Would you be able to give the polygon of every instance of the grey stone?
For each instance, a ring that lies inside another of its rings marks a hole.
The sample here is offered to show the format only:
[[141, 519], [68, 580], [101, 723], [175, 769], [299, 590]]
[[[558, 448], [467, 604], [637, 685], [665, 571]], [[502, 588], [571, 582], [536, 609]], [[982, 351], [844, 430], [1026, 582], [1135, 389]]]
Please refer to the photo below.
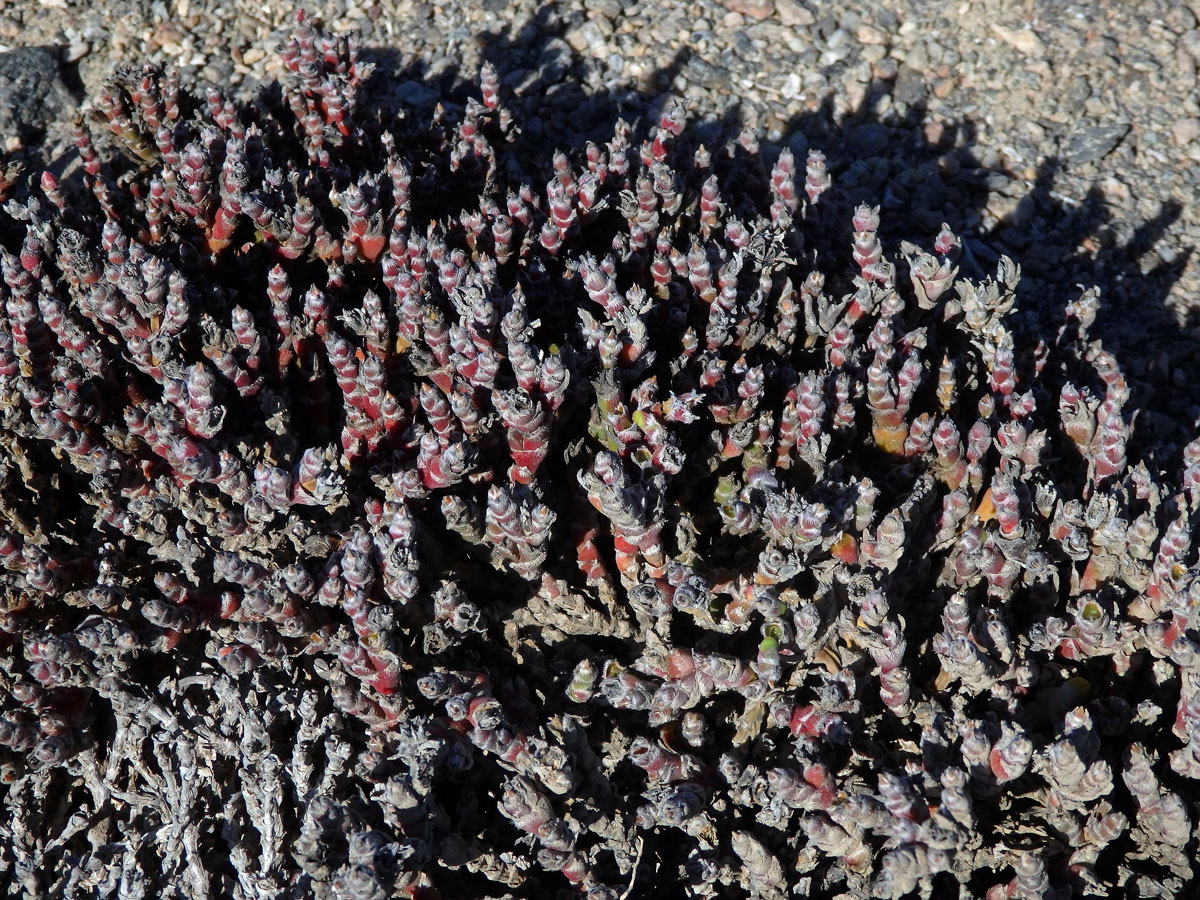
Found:
[[610, 19], [615, 18], [621, 14], [622, 10], [621, 4], [615, 0], [584, 0], [584, 8], [588, 10], [597, 12], [605, 16]]
[[927, 87], [921, 72], [907, 65], [900, 65], [897, 71], [892, 92], [895, 101], [908, 104], [920, 103], [927, 95]]
[[1183, 48], [1196, 60], [1200, 60], [1200, 29], [1192, 29], [1181, 36], [1179, 41]]
[[593, 21], [586, 21], [578, 27], [568, 30], [563, 37], [572, 49], [579, 53], [599, 57], [608, 53], [605, 38], [598, 25]]
[[709, 89], [714, 89], [723, 85], [728, 86], [732, 77], [728, 69], [714, 65], [698, 57], [691, 57], [684, 66], [682, 72], [690, 83], [699, 85]]
[[1116, 123], [1078, 129], [1068, 138], [1064, 154], [1068, 162], [1075, 164], [1081, 164], [1095, 161], [1109, 155], [1130, 131], [1131, 127], [1129, 123]]

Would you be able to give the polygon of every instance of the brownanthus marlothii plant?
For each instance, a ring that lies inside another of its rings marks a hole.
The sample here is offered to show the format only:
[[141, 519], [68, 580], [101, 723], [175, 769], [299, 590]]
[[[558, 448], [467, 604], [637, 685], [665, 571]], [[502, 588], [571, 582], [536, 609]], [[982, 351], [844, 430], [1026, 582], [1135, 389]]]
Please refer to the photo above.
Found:
[[487, 66], [478, 98], [420, 128], [361, 108], [366, 67], [349, 39], [327, 37], [301, 15], [281, 51], [288, 76], [254, 103], [234, 103], [215, 87], [196, 97], [155, 67], [120, 71], [95, 106], [120, 154], [103, 156], [86, 124], [76, 131], [82, 177], [16, 185], [0, 219], [0, 685], [0, 871], [15, 893], [69, 897], [628, 897], [650, 887], [678, 897], [961, 897], [1176, 896], [1193, 877], [1195, 780], [1200, 776], [1200, 590], [1193, 536], [1200, 499], [1200, 441], [1186, 448], [1180, 472], [1149, 471], [1132, 442], [1128, 387], [1113, 357], [1087, 335], [1099, 301], [1091, 290], [1067, 302], [1061, 330], [1031, 344], [1010, 328], [1018, 266], [1006, 259], [982, 282], [961, 277], [951, 229], [885, 249], [877, 208], [843, 209], [821, 153], [767, 155], [749, 133], [711, 151], [690, 141], [682, 107], [670, 106], [642, 141], [622, 122], [607, 145], [575, 148], [538, 175]]

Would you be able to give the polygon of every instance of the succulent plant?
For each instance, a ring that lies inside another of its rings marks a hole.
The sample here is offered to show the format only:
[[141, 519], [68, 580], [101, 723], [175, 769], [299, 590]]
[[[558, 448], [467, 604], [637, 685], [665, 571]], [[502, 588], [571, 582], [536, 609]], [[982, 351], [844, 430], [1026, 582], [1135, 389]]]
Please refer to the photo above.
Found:
[[1180, 472], [1152, 471], [1133, 436], [1130, 392], [1113, 356], [1087, 336], [1099, 302], [1094, 290], [1069, 301], [1057, 335], [1030, 336], [1013, 317], [1019, 266], [1004, 258], [992, 278], [964, 278], [950, 228], [886, 248], [877, 207], [845, 208], [821, 155], [764, 151], [749, 132], [714, 150], [693, 143], [682, 105], [669, 105], [643, 141], [622, 121], [610, 142], [555, 154], [544, 171], [502, 103], [496, 71], [484, 67], [479, 96], [421, 126], [363, 108], [364, 65], [352, 40], [326, 36], [301, 14], [280, 53], [288, 75], [251, 104], [183, 91], [176, 76], [147, 66], [118, 72], [96, 105], [115, 155], [79, 122], [77, 184], [45, 175], [9, 200], [0, 219], [0, 616], [4, 876], [29, 894], [141, 896], [158, 871], [183, 896], [625, 896], [649, 883], [691, 896], [1047, 897], [1058, 890], [1173, 897], [1192, 879], [1194, 780], [1200, 776], [1200, 583], [1192, 544], [1200, 498], [1200, 438], [1184, 450]]

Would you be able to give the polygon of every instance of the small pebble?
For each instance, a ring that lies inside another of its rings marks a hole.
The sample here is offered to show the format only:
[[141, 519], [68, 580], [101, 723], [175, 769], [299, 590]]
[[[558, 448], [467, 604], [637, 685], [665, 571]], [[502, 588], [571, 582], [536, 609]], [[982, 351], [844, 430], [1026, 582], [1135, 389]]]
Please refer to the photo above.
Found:
[[991, 28], [992, 32], [1003, 41], [1026, 55], [1040, 55], [1044, 49], [1044, 45], [1040, 38], [1031, 30], [1026, 28], [1010, 28], [997, 23], [992, 23]]
[[729, 10], [759, 21], [769, 18], [775, 11], [775, 5], [774, 0], [722, 0], [722, 5]]
[[185, 33], [183, 29], [173, 21], [164, 21], [155, 28], [151, 36], [151, 41], [160, 47], [165, 47], [169, 45], [178, 45], [183, 39]]
[[861, 25], [854, 32], [855, 38], [860, 44], [869, 45], [881, 45], [887, 42], [888, 36], [882, 31], [872, 26], [866, 25]]
[[1172, 137], [1177, 145], [1186, 146], [1195, 141], [1200, 135], [1200, 118], [1194, 117], [1189, 117], [1177, 120], [1172, 127]]
[[815, 17], [809, 9], [797, 0], [774, 0], [775, 12], [780, 22], [785, 26], [806, 28], [815, 22]]

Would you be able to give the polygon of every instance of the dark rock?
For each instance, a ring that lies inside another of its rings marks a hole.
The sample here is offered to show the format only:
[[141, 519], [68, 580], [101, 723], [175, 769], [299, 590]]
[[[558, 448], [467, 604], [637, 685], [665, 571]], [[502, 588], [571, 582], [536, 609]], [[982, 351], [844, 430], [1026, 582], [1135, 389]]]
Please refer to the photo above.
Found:
[[404, 81], [394, 87], [394, 95], [399, 101], [411, 106], [425, 106], [434, 104], [438, 97], [438, 93], [426, 85], [415, 81]]
[[538, 73], [540, 81], [544, 84], [550, 84], [560, 81], [566, 74], [573, 60], [573, 53], [569, 45], [563, 40], [559, 38], [551, 38], [542, 46], [538, 61], [539, 65]]
[[44, 47], [21, 47], [0, 54], [0, 135], [16, 137], [24, 144], [46, 129], [50, 123], [65, 116], [75, 102], [62, 78], [59, 53], [56, 49]]
[[876, 155], [881, 153], [886, 149], [889, 138], [889, 131], [886, 125], [875, 123], [857, 125], [848, 131], [847, 140], [850, 146], [860, 153], [871, 155]]

